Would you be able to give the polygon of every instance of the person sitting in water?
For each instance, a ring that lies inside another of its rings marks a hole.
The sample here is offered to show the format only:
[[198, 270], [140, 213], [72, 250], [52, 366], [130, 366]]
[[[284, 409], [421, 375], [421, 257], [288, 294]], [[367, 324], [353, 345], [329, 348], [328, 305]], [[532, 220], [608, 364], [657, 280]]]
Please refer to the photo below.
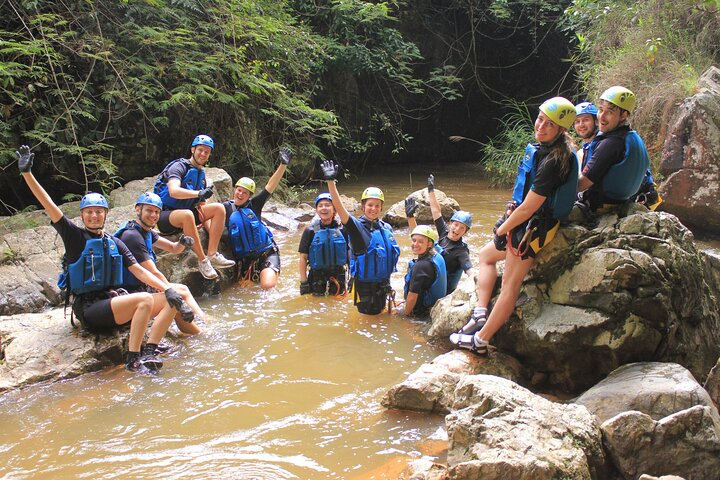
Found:
[[[190, 158], [182, 158], [174, 160], [165, 167], [156, 180], [153, 192], [159, 195], [163, 203], [163, 210], [157, 223], [159, 231], [165, 235], [181, 232], [193, 239], [192, 249], [197, 256], [201, 275], [206, 279], [216, 279], [218, 275], [214, 267], [222, 269], [234, 266], [235, 262], [224, 257], [218, 250], [225, 220], [225, 210], [220, 203], [208, 204], [204, 202], [213, 194], [213, 186], [207, 187], [204, 169], [214, 148], [214, 140], [206, 135], [197, 135], [192, 142], [190, 149]], [[206, 256], [201, 244], [197, 226], [207, 222], [211, 226], [208, 230], [208, 247]]]
[[265, 204], [279, 184], [286, 170], [291, 158], [291, 151], [286, 148], [281, 148], [279, 156], [279, 163], [278, 167], [265, 186], [259, 193], [255, 194], [256, 186], [254, 181], [247, 177], [242, 177], [236, 182], [233, 199], [223, 203], [226, 213], [226, 225], [235, 260], [238, 262], [238, 277], [245, 280], [251, 280], [259, 283], [262, 289], [267, 290], [276, 287], [281, 267], [279, 250], [268, 227], [261, 221], [262, 210]]
[[[170, 283], [161, 271], [157, 269], [155, 247], [174, 254], [182, 253], [186, 247], [192, 246], [192, 237], [181, 235], [177, 242], [173, 242], [158, 235], [154, 228], [162, 211], [162, 201], [158, 195], [150, 192], [142, 192], [138, 198], [135, 207], [137, 219], [128, 221], [121, 225], [114, 235], [125, 244], [138, 262], [142, 266], [160, 280], [166, 283]], [[203, 313], [189, 289], [183, 284], [170, 284], [179, 293], [185, 302], [183, 310], [176, 313], [175, 321], [180, 331], [190, 335], [200, 333], [200, 327], [195, 323], [191, 323], [196, 319], [202, 319]], [[153, 292], [152, 289], [135, 277], [129, 270], [125, 269], [123, 273], [124, 288], [130, 292], [146, 292], [153, 293], [153, 307], [151, 315], [155, 316], [166, 306], [167, 302], [164, 296]], [[161, 339], [149, 336], [147, 346], [148, 350], [158, 351]]]
[[384, 193], [377, 187], [367, 187], [360, 196], [363, 214], [359, 219], [351, 216], [340, 200], [340, 196], [335, 181], [339, 167], [331, 160], [326, 160], [320, 164], [324, 178], [327, 182], [334, 206], [348, 234], [351, 249], [350, 268], [353, 283], [354, 303], [361, 314], [375, 315], [381, 313], [388, 304], [388, 300], [394, 293], [390, 285], [390, 276], [395, 271], [400, 252], [391, 226], [380, 219], [380, 215], [384, 201]]
[[659, 201], [649, 170], [649, 157], [643, 141], [639, 135], [628, 126], [627, 121], [636, 103], [636, 98], [633, 92], [623, 86], [613, 86], [604, 91], [597, 106], [599, 131], [585, 151], [581, 175], [578, 182], [578, 205], [583, 211], [592, 212], [635, 199], [642, 190], [643, 196], [641, 200], [648, 203], [649, 208], [656, 207]]
[[422, 316], [427, 314], [434, 305], [436, 301], [445, 296], [447, 292], [447, 275], [445, 261], [442, 255], [435, 248], [438, 237], [436, 231], [428, 225], [415, 226], [411, 234], [412, 251], [417, 257], [409, 262], [408, 270], [404, 278], [405, 282], [404, 291], [405, 304], [394, 311], [399, 314]]
[[299, 257], [300, 295], [311, 293], [317, 295], [345, 295], [347, 288], [348, 242], [346, 230], [336, 221], [336, 211], [332, 202], [332, 195], [328, 193], [320, 193], [315, 200], [315, 208], [317, 216], [303, 232], [298, 249]]
[[[431, 173], [428, 178], [427, 188], [432, 217], [440, 239], [437, 243], [441, 248], [441, 253], [447, 269], [447, 294], [452, 293], [456, 288], [464, 271], [468, 276], [473, 274], [468, 245], [463, 241], [463, 237], [472, 226], [472, 215], [468, 212], [461, 210], [453, 213], [449, 227], [443, 218], [441, 208], [434, 190], [434, 177]], [[417, 203], [413, 197], [408, 197], [405, 201], [405, 209], [410, 229], [414, 229], [417, 225], [414, 214], [417, 209]]]
[[[576, 114], [574, 105], [565, 98], [555, 96], [542, 104], [534, 124], [535, 137], [538, 143], [528, 145], [513, 189], [513, 199], [504, 215], [497, 221], [493, 230], [494, 238], [480, 250], [478, 263], [477, 288], [478, 301], [470, 319], [459, 331], [449, 336], [452, 343], [480, 354], [487, 354], [488, 342], [513, 313], [523, 280], [534, 263], [534, 257], [551, 241], [559, 227], [559, 219], [568, 215], [575, 200], [578, 177], [578, 165], [572, 140], [567, 131], [573, 124]], [[487, 320], [487, 311], [497, 277], [496, 263], [505, 260], [501, 291]]]
[[127, 268], [135, 277], [164, 294], [167, 304], [158, 314], [150, 332], [150, 338], [162, 338], [176, 310], [182, 309], [184, 303], [181, 297], [168, 283], [157, 278], [140, 265], [121, 240], [112, 237], [103, 231], [109, 207], [106, 198], [98, 193], [88, 193], [80, 200], [80, 212], [84, 228], [78, 227], [65, 216], [31, 172], [34, 156], [27, 145], [22, 145], [17, 152], [20, 172], [32, 193], [45, 210], [63, 242], [65, 249], [63, 268], [59, 285], [67, 294], [73, 296], [72, 311], [84, 328], [94, 332], [105, 331], [130, 322], [130, 332], [124, 366], [131, 371], [158, 371], [163, 364], [152, 352], [141, 352], [142, 342], [152, 313], [153, 296], [145, 292], [129, 294], [121, 288], [123, 284], [123, 267]]

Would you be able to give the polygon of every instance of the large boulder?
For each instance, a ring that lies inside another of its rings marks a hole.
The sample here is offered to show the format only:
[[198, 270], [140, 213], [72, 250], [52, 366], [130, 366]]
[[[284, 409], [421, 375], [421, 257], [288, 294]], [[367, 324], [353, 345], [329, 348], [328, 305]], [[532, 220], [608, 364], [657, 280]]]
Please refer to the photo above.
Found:
[[[426, 189], [416, 191], [409, 195], [416, 200], [418, 207], [415, 213], [415, 218], [418, 224], [433, 224], [428, 193]], [[383, 220], [395, 227], [403, 227], [409, 225], [405, 212], [404, 200], [393, 204], [383, 216]], [[442, 216], [448, 220], [452, 216], [454, 212], [460, 209], [458, 202], [441, 191], [436, 189], [435, 194], [441, 209]]]
[[594, 417], [583, 406], [558, 404], [541, 397], [510, 381], [496, 376], [476, 375], [464, 377], [458, 384], [454, 393], [453, 412], [445, 417], [449, 441], [448, 461], [450, 478], [465, 479], [492, 478], [534, 480], [565, 478], [580, 479], [592, 479], [605, 478], [605, 460], [599, 427]]
[[664, 200], [663, 209], [676, 215], [690, 228], [715, 234], [720, 233], [720, 204], [717, 200], [720, 196], [720, 69], [711, 66], [699, 79], [699, 91], [681, 104], [671, 121], [661, 156], [660, 171], [667, 178], [661, 183], [659, 191]]
[[720, 358], [714, 367], [712, 368], [705, 381], [704, 388], [708, 393], [715, 404], [717, 406], [720, 408]]
[[632, 410], [649, 415], [652, 419], [657, 420], [694, 406], [699, 405], [715, 408], [709, 394], [705, 391], [688, 370], [678, 364], [668, 363], [649, 362], [625, 365], [614, 371], [606, 378], [576, 399], [575, 403], [583, 405], [603, 422], [621, 413]]
[[[492, 341], [500, 349], [519, 359], [539, 379], [567, 391], [580, 391], [589, 387], [623, 364], [640, 361], [662, 361], [679, 363], [689, 369], [696, 378], [703, 378], [720, 357], [720, 282], [712, 259], [694, 246], [692, 234], [673, 215], [649, 211], [640, 205], [631, 205], [627, 216], [609, 214], [601, 217], [593, 230], [578, 225], [562, 228], [551, 244], [542, 251], [524, 284], [514, 314]], [[462, 319], [454, 320], [452, 326], [436, 309], [431, 312], [433, 323], [431, 331], [443, 336], [462, 324]], [[449, 301], [453, 309], [470, 313], [466, 292], [453, 293]]]

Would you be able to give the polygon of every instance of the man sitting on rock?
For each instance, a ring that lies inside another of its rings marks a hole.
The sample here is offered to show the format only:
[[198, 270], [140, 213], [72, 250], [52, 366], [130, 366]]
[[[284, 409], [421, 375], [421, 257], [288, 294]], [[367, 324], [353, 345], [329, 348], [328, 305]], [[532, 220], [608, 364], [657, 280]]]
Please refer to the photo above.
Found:
[[[158, 195], [150, 192], [144, 192], [138, 197], [135, 207], [138, 219], [125, 222], [113, 235], [123, 241], [140, 265], [162, 281], [170, 283], [156, 265], [156, 257], [154, 246], [174, 254], [183, 252], [186, 246], [191, 247], [193, 243], [192, 237], [181, 235], [177, 242], [172, 242], [160, 236], [153, 230], [158, 220], [162, 210], [162, 201]], [[202, 318], [202, 311], [186, 286], [181, 284], [170, 284], [178, 292], [186, 303], [180, 311], [176, 313], [175, 320], [180, 331], [186, 334], [196, 334], [201, 332], [200, 328], [192, 321]], [[151, 288], [134, 276], [131, 271], [123, 271], [124, 287], [131, 292], [148, 292], [153, 293]], [[156, 315], [167, 303], [163, 297], [153, 294], [153, 302], [152, 316]], [[150, 338], [147, 345], [148, 350], [158, 351], [158, 339]]]

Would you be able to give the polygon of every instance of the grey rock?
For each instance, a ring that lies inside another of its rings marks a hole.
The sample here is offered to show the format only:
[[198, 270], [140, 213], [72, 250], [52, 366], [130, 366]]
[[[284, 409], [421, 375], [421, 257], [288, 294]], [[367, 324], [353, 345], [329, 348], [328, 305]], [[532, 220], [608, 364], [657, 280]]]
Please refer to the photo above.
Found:
[[[418, 208], [415, 213], [415, 217], [418, 224], [433, 224], [427, 189], [424, 189], [416, 191], [409, 195], [414, 198], [418, 204]], [[395, 227], [403, 227], [409, 225], [405, 213], [404, 200], [393, 204], [383, 216], [383, 220]], [[447, 197], [445, 193], [435, 188], [435, 194], [440, 206], [443, 217], [448, 221], [455, 211], [460, 209], [458, 202], [451, 197]]]
[[705, 381], [704, 387], [717, 407], [720, 403], [720, 358], [718, 361], [714, 367], [710, 371]]
[[427, 458], [420, 458], [409, 463], [407, 469], [400, 475], [400, 480], [447, 480], [451, 479], [448, 475], [447, 466], [444, 465]]

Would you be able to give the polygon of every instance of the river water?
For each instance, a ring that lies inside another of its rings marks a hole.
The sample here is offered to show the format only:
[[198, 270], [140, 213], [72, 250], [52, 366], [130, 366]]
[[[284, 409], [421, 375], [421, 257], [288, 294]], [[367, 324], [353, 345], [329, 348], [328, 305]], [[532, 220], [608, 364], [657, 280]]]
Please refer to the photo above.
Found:
[[[385, 392], [421, 365], [447, 350], [448, 345], [427, 343], [424, 324], [383, 314], [372, 317], [358, 314], [350, 299], [321, 298], [298, 295], [297, 250], [301, 232], [277, 235], [284, 266], [277, 289], [264, 293], [257, 287], [232, 287], [215, 297], [199, 299], [210, 318], [202, 335], [176, 340], [180, 348], [166, 357], [164, 368], [159, 376], [142, 376], [126, 372], [121, 366], [54, 384], [35, 386], [0, 396], [0, 479], [148, 478], [197, 479], [395, 479], [408, 461], [425, 456], [443, 461], [447, 449], [443, 417], [385, 410], [379, 402]], [[482, 171], [474, 165], [393, 170], [339, 182], [340, 193], [357, 197], [366, 185], [383, 187], [387, 206], [424, 186], [428, 171], [436, 172], [436, 185], [474, 214], [474, 227], [466, 237], [474, 252], [491, 237], [489, 233], [511, 192], [492, 189], [480, 180]], [[391, 280], [396, 290], [402, 292], [402, 276], [411, 257], [407, 229], [400, 229], [397, 236], [403, 249], [398, 271]], [[308, 189], [306, 200], [312, 200], [316, 192]]]

